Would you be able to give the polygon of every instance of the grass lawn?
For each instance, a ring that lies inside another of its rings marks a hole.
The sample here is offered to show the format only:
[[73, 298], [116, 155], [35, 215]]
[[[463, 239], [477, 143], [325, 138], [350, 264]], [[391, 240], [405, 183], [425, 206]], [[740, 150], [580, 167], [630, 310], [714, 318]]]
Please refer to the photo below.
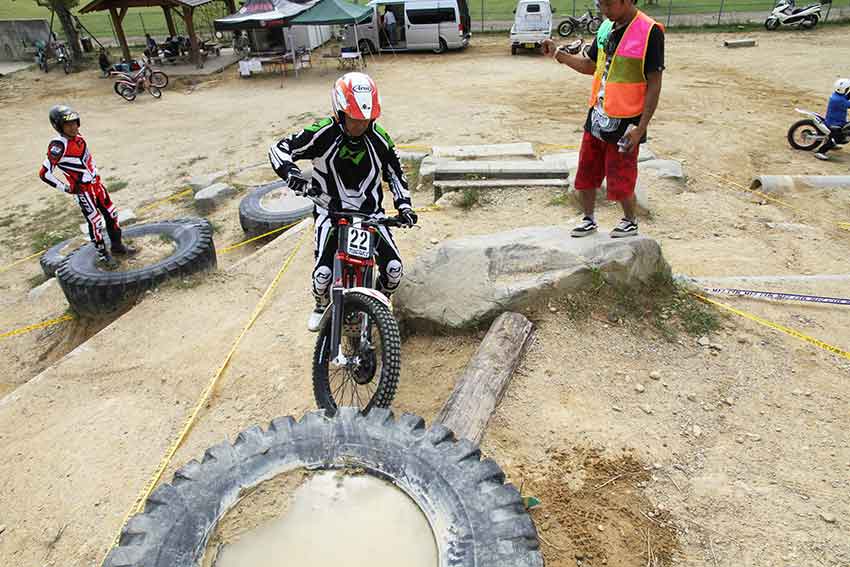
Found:
[[[129, 8], [124, 20], [124, 27], [127, 37], [143, 37], [146, 32], [161, 40], [167, 35], [167, 28], [162, 10], [157, 7]], [[34, 0], [0, 0], [0, 19], [44, 19], [50, 22], [51, 14], [49, 10], [38, 6]], [[212, 35], [212, 21], [227, 14], [223, 2], [213, 2], [195, 11], [195, 24], [200, 36], [207, 38]], [[80, 20], [85, 27], [98, 38], [114, 38], [109, 12], [103, 11], [81, 15]], [[185, 28], [181, 19], [175, 15], [174, 19], [178, 32], [185, 35]], [[60, 39], [63, 37], [58, 19], [54, 19], [53, 27]], [[76, 8], [72, 9], [72, 13], [77, 14], [79, 9], [88, 3], [88, 0], [82, 0]]]

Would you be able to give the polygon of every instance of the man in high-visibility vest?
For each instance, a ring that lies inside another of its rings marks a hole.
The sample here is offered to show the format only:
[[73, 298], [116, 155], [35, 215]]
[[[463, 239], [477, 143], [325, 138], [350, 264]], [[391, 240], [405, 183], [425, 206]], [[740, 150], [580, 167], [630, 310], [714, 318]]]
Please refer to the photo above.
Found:
[[544, 53], [552, 56], [560, 64], [566, 65], [582, 74], [593, 75], [593, 84], [580, 152], [578, 169], [574, 183], [575, 189], [581, 193], [584, 216], [582, 221], [571, 233], [575, 238], [595, 233], [598, 227], [594, 215], [596, 191], [607, 178], [607, 198], [622, 203], [624, 217], [609, 235], [616, 238], [636, 235], [638, 231], [634, 191], [636, 182], [639, 145], [646, 140], [647, 127], [657, 107], [662, 84], [662, 72], [664, 68], [664, 28], [635, 7], [633, 0], [600, 0], [599, 6], [607, 19], [600, 28], [586, 56], [572, 55], [549, 40], [544, 41]]

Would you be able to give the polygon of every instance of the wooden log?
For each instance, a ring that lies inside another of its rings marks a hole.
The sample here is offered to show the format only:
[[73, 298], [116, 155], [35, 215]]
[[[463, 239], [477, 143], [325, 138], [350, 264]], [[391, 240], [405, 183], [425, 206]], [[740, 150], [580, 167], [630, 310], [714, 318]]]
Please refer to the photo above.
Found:
[[738, 40], [725, 40], [723, 44], [725, 47], [730, 48], [753, 47], [757, 46], [756, 40], [752, 39], [742, 39]]
[[131, 59], [131, 55], [124, 31], [123, 26], [123, 19], [126, 13], [126, 7], [119, 13], [117, 9], [111, 6], [109, 9], [116, 34], [125, 60], [129, 61]]
[[190, 40], [191, 46], [191, 59], [197, 68], [201, 68], [202, 64], [200, 58], [199, 44], [194, 25], [194, 8], [184, 4], [183, 11], [183, 17]]
[[534, 325], [521, 314], [506, 311], [496, 319], [463, 373], [459, 378], [451, 395], [439, 413], [436, 421], [443, 424], [452, 430], [458, 438], [466, 438], [477, 444], [483, 438], [486, 427], [492, 414], [495, 410], [508, 386], [529, 342]]
[[164, 5], [161, 7], [164, 15], [169, 35], [173, 37], [177, 35], [176, 29], [172, 15], [171, 11], [171, 7]]

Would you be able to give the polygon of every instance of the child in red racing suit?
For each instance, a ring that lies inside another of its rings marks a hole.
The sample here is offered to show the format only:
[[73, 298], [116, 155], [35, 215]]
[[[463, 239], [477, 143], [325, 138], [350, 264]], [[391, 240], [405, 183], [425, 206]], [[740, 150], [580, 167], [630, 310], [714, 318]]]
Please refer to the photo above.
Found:
[[[49, 113], [50, 122], [59, 135], [53, 138], [48, 147], [47, 156], [39, 172], [41, 180], [62, 192], [75, 195], [78, 203], [87, 222], [91, 240], [98, 252], [98, 261], [108, 267], [115, 267], [116, 263], [106, 246], [103, 236], [104, 225], [109, 236], [111, 253], [124, 255], [135, 253], [134, 249], [123, 244], [116, 208], [101, 180], [86, 142], [79, 134], [80, 120], [79, 114], [67, 106], [60, 105], [52, 107]], [[53, 174], [56, 167], [63, 173], [67, 183], [62, 181]]]

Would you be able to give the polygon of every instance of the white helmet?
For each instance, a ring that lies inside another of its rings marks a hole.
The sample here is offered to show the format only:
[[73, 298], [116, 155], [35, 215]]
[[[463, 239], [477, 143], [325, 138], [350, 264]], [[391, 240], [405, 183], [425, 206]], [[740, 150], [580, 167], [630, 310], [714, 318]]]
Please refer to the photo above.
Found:
[[380, 116], [381, 110], [380, 98], [376, 84], [368, 75], [358, 72], [350, 72], [336, 80], [331, 92], [333, 112], [341, 119], [340, 114], [344, 114], [354, 119], [363, 120], [375, 120]]
[[845, 96], [845, 97], [850, 96], [850, 79], [846, 78], [839, 78], [834, 84], [834, 91], [839, 94]]

